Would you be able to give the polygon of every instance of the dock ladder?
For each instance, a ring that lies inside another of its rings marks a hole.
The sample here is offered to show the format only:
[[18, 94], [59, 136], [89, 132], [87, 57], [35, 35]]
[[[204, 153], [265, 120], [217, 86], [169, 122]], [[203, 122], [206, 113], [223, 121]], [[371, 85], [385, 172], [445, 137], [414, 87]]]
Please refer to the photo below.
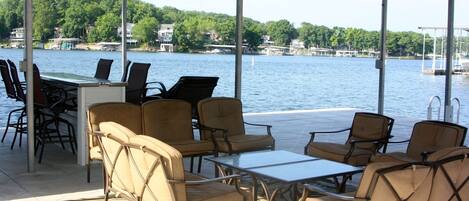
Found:
[[[429, 120], [441, 120], [441, 103], [442, 105], [441, 98], [438, 96], [432, 96], [429, 101], [429, 103], [427, 109], [427, 119]], [[452, 118], [454, 117], [454, 114], [450, 115], [452, 116], [451, 121], [454, 123], [458, 124], [460, 119], [460, 114], [461, 104], [460, 99], [455, 97], [451, 99], [451, 102], [454, 103], [451, 109], [452, 112], [456, 111], [456, 119]], [[433, 118], [433, 113], [435, 106], [434, 108], [434, 103], [437, 103], [437, 107], [436, 108], [437, 114], [436, 119]], [[456, 106], [456, 110], [454, 110], [454, 106]]]

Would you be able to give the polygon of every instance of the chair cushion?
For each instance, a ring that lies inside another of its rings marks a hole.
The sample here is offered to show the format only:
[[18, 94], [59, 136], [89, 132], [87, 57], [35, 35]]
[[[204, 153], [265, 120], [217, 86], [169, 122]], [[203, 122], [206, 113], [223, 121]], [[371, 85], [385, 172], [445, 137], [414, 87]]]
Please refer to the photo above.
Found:
[[[337, 144], [333, 143], [317, 142], [313, 142], [308, 145], [307, 150], [308, 155], [330, 160], [341, 162], [346, 162], [344, 161], [345, 155], [350, 151], [350, 145]], [[372, 153], [371, 151], [363, 149], [355, 148], [352, 154], [347, 163], [352, 165], [359, 166], [366, 165], [371, 157]]]
[[420, 159], [416, 159], [412, 158], [405, 153], [401, 152], [393, 152], [389, 153], [383, 154], [378, 154], [374, 155], [371, 159], [372, 162], [401, 162], [405, 163], [416, 162]]
[[[266, 149], [274, 144], [274, 140], [272, 136], [266, 135], [236, 135], [234, 136], [229, 136], [228, 139], [232, 147], [232, 151], [234, 152], [238, 152], [256, 150]], [[229, 152], [229, 150], [228, 146], [224, 140], [223, 138], [217, 138], [218, 151], [223, 152]]]
[[167, 143], [169, 142], [193, 140], [192, 119], [191, 105], [188, 102], [181, 100], [161, 99], [147, 102], [142, 105], [142, 109], [144, 128], [144, 134], [155, 138]]
[[[375, 114], [367, 113], [356, 113], [353, 122], [351, 132], [351, 136], [349, 140], [374, 140], [383, 138], [387, 136], [388, 134], [389, 119], [387, 117]], [[357, 143], [356, 147], [364, 149], [373, 150], [377, 147], [374, 143]]]
[[169, 142], [167, 143], [171, 146], [178, 150], [183, 156], [187, 156], [199, 154], [210, 153], [214, 151], [214, 146], [212, 142], [210, 141], [187, 140], [186, 140], [185, 141]]
[[[243, 201], [243, 196], [238, 192], [234, 186], [229, 185], [218, 182], [211, 182], [206, 184], [198, 185], [186, 185], [186, 189], [188, 201]], [[204, 179], [203, 177], [197, 176], [186, 172], [185, 176], [186, 181], [191, 181]]]
[[102, 160], [102, 154], [99, 146], [95, 146], [95, 147], [90, 148], [89, 152], [89, 156], [91, 160]]

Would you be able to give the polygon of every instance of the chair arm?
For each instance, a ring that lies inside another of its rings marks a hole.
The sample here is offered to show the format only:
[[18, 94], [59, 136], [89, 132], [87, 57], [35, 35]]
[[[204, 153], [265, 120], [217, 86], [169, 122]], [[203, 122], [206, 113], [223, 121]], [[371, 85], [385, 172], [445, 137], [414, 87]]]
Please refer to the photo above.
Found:
[[166, 96], [167, 90], [165, 86], [162, 82], [156, 81], [152, 81], [154, 82], [147, 82], [147, 86], [153, 84], [157, 84], [160, 86], [158, 87], [147, 87], [147, 90], [152, 89], [157, 89], [162, 93], [158, 94], [159, 96], [164, 98]]
[[244, 124], [252, 126], [265, 127], [266, 127], [267, 133], [269, 136], [273, 136], [272, 135], [271, 133], [272, 125], [261, 124], [257, 124], [253, 123], [244, 122]]
[[387, 143], [394, 143], [392, 144], [397, 143], [395, 144], [399, 143], [403, 143], [410, 142], [410, 139], [402, 141], [390, 141]]
[[[234, 174], [232, 175], [221, 177], [206, 179], [199, 180], [187, 181], [183, 181], [184, 184], [189, 185], [200, 185], [215, 182], [223, 181], [231, 179], [239, 178], [240, 176], [241, 175]], [[175, 181], [175, 183], [180, 183], [177, 181]]]
[[327, 196], [332, 196], [330, 197], [336, 198], [340, 200], [350, 201], [354, 200], [354, 197], [342, 195], [340, 194], [330, 192], [323, 189], [317, 186], [312, 185], [308, 184], [305, 184], [304, 187], [305, 187], [304, 189], [303, 196], [302, 200], [305, 200], [307, 195], [307, 192], [310, 191], [319, 192], [317, 193], [323, 194]]
[[344, 129], [335, 131], [324, 131], [316, 132], [312, 132], [308, 133], [312, 136], [311, 137], [308, 143], [309, 144], [313, 142], [316, 134], [325, 134], [338, 133], [350, 130], [352, 128], [348, 128]]

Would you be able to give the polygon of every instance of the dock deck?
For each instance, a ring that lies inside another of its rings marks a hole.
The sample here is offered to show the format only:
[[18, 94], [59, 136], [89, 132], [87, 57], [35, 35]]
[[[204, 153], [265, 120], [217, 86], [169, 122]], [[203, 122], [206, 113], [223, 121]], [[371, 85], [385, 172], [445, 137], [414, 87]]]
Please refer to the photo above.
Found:
[[[91, 183], [86, 183], [86, 168], [76, 164], [76, 156], [64, 151], [60, 147], [48, 146], [45, 150], [43, 163], [36, 166], [37, 170], [35, 173], [26, 173], [26, 147], [25, 143], [21, 148], [15, 145], [14, 149], [10, 151], [11, 138], [8, 138], [4, 143], [0, 144], [0, 200], [102, 200], [103, 196], [102, 183], [102, 170], [100, 164], [92, 164]], [[303, 153], [303, 148], [309, 139], [308, 131], [317, 131], [335, 130], [350, 127], [354, 113], [359, 110], [351, 108], [311, 110], [245, 114], [245, 121], [255, 123], [273, 124], [272, 132], [276, 140], [277, 150], [286, 150], [298, 153]], [[394, 140], [403, 140], [409, 137], [414, 123], [419, 120], [403, 117], [392, 116], [396, 120], [393, 130]], [[341, 135], [335, 135], [319, 136], [318, 140], [334, 142], [344, 142], [347, 134]], [[204, 161], [202, 175], [213, 176], [213, 167], [211, 163]], [[388, 150], [404, 150], [406, 143], [398, 146], [392, 145]], [[263, 131], [247, 127], [249, 133], [255, 133]]]

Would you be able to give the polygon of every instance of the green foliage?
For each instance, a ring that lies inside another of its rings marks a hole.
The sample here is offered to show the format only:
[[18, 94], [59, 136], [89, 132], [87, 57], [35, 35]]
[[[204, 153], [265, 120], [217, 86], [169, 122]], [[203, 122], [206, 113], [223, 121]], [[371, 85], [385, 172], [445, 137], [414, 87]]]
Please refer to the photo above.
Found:
[[119, 40], [118, 36], [117, 35], [117, 30], [120, 24], [120, 17], [112, 13], [108, 13], [101, 16], [97, 19], [95, 28], [91, 31], [89, 38], [89, 40], [94, 42], [103, 41], [115, 41]]
[[158, 38], [158, 30], [159, 24], [157, 19], [153, 17], [145, 17], [138, 21], [138, 23], [134, 26], [133, 30], [133, 34], [136, 39], [144, 43], [147, 43], [154, 44]]
[[183, 21], [175, 25], [174, 30], [173, 37], [173, 41], [178, 47], [178, 51], [184, 52], [188, 52], [192, 50], [199, 50], [203, 49], [205, 44], [206, 44], [210, 38], [211, 31], [213, 30], [214, 22], [210, 19], [199, 17], [190, 17], [192, 18], [187, 18]]
[[256, 50], [258, 46], [262, 44], [263, 40], [262, 39], [262, 35], [266, 34], [265, 33], [261, 24], [260, 23], [249, 19], [245, 19], [244, 30], [244, 34], [243, 38], [244, 38], [249, 48]]
[[266, 27], [267, 25], [267, 34], [271, 36], [275, 43], [275, 44], [284, 46], [289, 44], [290, 43], [292, 39], [296, 38], [297, 34], [297, 32], [295, 28], [292, 23], [291, 23], [287, 20], [281, 20], [277, 21], [273, 21], [267, 22]]
[[235, 43], [235, 37], [236, 27], [236, 23], [234, 18], [217, 23], [215, 29], [215, 30], [218, 34], [220, 40], [220, 44], [227, 45], [234, 45]]
[[54, 29], [56, 24], [57, 18], [57, 13], [56, 8], [54, 4], [54, 0], [37, 0], [33, 2], [34, 4], [34, 12], [33, 31], [34, 29], [33, 35], [35, 40], [45, 41], [49, 38], [53, 37], [54, 33]]

